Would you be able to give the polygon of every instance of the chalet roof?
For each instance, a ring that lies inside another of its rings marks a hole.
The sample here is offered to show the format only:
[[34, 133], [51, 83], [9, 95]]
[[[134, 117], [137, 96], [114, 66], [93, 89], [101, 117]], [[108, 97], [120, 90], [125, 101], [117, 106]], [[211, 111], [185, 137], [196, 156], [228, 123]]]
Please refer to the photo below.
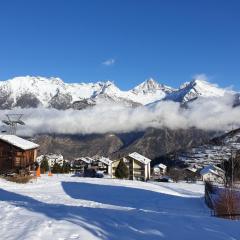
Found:
[[94, 160], [89, 157], [82, 157], [74, 159], [77, 161], [80, 160], [84, 162], [89, 164], [93, 162], [93, 161]]
[[198, 172], [197, 171], [197, 168], [193, 167], [189, 167], [185, 169], [188, 170], [194, 173]]
[[111, 166], [112, 162], [109, 158], [102, 157], [101, 156], [98, 160], [103, 163], [104, 163], [109, 166], [110, 164]]
[[1, 140], [14, 146], [19, 148], [23, 150], [27, 150], [34, 149], [39, 147], [39, 145], [32, 142], [24, 139], [15, 135], [0, 134], [0, 140]]
[[223, 170], [220, 168], [214, 165], [209, 165], [205, 167], [200, 171], [200, 173], [202, 176], [209, 173], [219, 176], [223, 174], [224, 174], [224, 170]]
[[151, 159], [147, 158], [140, 154], [136, 152], [134, 152], [128, 155], [128, 156], [144, 164], [149, 164], [151, 161]]
[[156, 165], [155, 164], [154, 168], [160, 168], [164, 170], [168, 167], [167, 166], [161, 163]]

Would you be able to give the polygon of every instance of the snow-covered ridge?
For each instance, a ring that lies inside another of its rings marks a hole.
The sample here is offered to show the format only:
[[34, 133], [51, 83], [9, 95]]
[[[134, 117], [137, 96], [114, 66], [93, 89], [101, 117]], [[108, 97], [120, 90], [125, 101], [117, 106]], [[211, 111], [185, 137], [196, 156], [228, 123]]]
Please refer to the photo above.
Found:
[[170, 92], [174, 91], [174, 89], [158, 83], [152, 79], [147, 80], [132, 90], [126, 91], [120, 90], [114, 83], [109, 81], [105, 82], [87, 83], [66, 83], [59, 78], [52, 78], [28, 76], [23, 77], [18, 77], [5, 81], [0, 81], [0, 90], [1, 96], [7, 98], [8, 102], [15, 104], [19, 102], [22, 96], [29, 96], [36, 98], [43, 107], [48, 107], [52, 99], [67, 98], [70, 103], [87, 99], [96, 99], [94, 100], [102, 99], [103, 97], [112, 99], [114, 101], [121, 101], [123, 100], [130, 101], [141, 104], [146, 104], [163, 98]]
[[93, 104], [103, 101], [110, 101], [124, 103], [129, 105], [140, 104], [144, 105], [165, 99], [181, 102], [186, 102], [194, 99], [199, 96], [208, 97], [217, 96], [215, 97], [223, 96], [229, 90], [222, 89], [201, 79], [197, 79], [189, 83], [185, 83], [178, 90], [160, 83], [151, 78], [145, 81], [132, 89], [128, 91], [121, 91], [112, 81], [91, 83], [66, 83], [59, 78], [55, 77], [48, 78], [44, 77], [25, 76], [23, 77], [18, 77], [5, 81], [0, 81], [0, 104], [2, 109], [7, 109], [18, 106], [23, 108], [28, 107], [38, 107], [36, 106], [50, 107], [64, 109], [71, 107], [80, 109], [86, 106], [84, 105]]
[[215, 84], [210, 83], [205, 80], [197, 79], [194, 80], [186, 83], [180, 86], [180, 89], [169, 94], [165, 99], [167, 100], [171, 100], [184, 103], [190, 101], [191, 101], [199, 97], [222, 97], [226, 94], [234, 94], [234, 92], [227, 89], [220, 88]]

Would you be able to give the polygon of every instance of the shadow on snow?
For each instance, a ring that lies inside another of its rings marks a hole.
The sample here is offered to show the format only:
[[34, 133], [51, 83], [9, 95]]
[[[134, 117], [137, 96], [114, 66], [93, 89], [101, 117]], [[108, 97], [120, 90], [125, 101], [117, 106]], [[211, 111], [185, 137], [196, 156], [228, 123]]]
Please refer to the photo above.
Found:
[[[175, 239], [184, 236], [184, 240], [191, 239], [200, 239], [204, 238], [213, 239], [226, 239], [231, 236], [238, 239], [239, 235], [239, 226], [232, 222], [220, 220], [196, 213], [190, 212], [191, 206], [203, 206], [202, 199], [198, 198], [185, 198], [139, 189], [124, 187], [72, 182], [62, 182], [62, 186], [66, 194], [75, 199], [88, 200], [101, 203], [135, 208], [131, 210], [118, 210], [103, 208], [94, 208], [78, 206], [70, 206], [62, 204], [52, 204], [41, 202], [30, 197], [0, 189], [0, 201], [5, 201], [10, 203], [15, 206], [27, 209], [29, 211], [43, 214], [55, 220], [64, 220], [75, 224], [82, 227], [97, 237], [101, 234], [101, 239], [117, 240], [122, 239], [126, 240], [141, 239]], [[225, 233], [227, 228], [229, 234]], [[185, 213], [189, 210], [189, 214]]]

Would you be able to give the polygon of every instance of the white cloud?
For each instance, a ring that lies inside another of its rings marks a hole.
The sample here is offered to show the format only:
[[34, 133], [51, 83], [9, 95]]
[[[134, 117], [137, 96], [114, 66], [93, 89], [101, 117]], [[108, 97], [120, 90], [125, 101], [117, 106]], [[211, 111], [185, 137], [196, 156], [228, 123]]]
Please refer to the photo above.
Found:
[[[116, 133], [143, 130], [149, 127], [159, 128], [182, 129], [193, 127], [204, 130], [231, 130], [232, 126], [236, 127], [240, 127], [240, 107], [232, 107], [232, 96], [226, 96], [222, 98], [201, 98], [189, 104], [189, 108], [182, 108], [179, 103], [166, 101], [160, 102], [156, 105], [151, 107], [142, 106], [135, 108], [131, 108], [115, 104], [103, 104], [87, 109], [81, 111], [72, 109], [66, 110], [46, 109], [42, 108], [36, 109], [15, 109], [14, 112], [19, 112], [24, 113], [24, 120], [27, 126], [19, 126], [18, 131], [19, 134], [32, 135], [39, 133], [79, 134], [105, 133], [112, 132]], [[2, 120], [6, 111], [2, 110], [0, 114]]]
[[205, 74], [203, 73], [201, 74], [197, 74], [193, 76], [193, 79], [198, 80], [200, 80], [209, 81], [209, 77]]
[[114, 65], [116, 61], [114, 60], [116, 59], [110, 58], [112, 59], [108, 59], [101, 63], [104, 64], [102, 65], [109, 66]]

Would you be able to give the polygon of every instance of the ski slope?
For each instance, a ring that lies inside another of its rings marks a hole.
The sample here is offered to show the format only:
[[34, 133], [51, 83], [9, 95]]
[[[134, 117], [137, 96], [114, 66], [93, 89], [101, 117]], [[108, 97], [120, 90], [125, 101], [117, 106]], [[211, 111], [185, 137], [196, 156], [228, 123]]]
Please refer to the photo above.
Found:
[[73, 177], [69, 175], [55, 175], [51, 177], [43, 176], [39, 179], [25, 185], [13, 183], [0, 179], [0, 239], [15, 240], [68, 240], [73, 239], [90, 240], [94, 239], [123, 240], [134, 240], [177, 239], [190, 240], [195, 239], [228, 240], [240, 239], [240, 221], [232, 221], [211, 217], [209, 209], [205, 205], [203, 199], [203, 185], [199, 184], [176, 183], [148, 183], [132, 181], [124, 181], [109, 179], [96, 179]]

